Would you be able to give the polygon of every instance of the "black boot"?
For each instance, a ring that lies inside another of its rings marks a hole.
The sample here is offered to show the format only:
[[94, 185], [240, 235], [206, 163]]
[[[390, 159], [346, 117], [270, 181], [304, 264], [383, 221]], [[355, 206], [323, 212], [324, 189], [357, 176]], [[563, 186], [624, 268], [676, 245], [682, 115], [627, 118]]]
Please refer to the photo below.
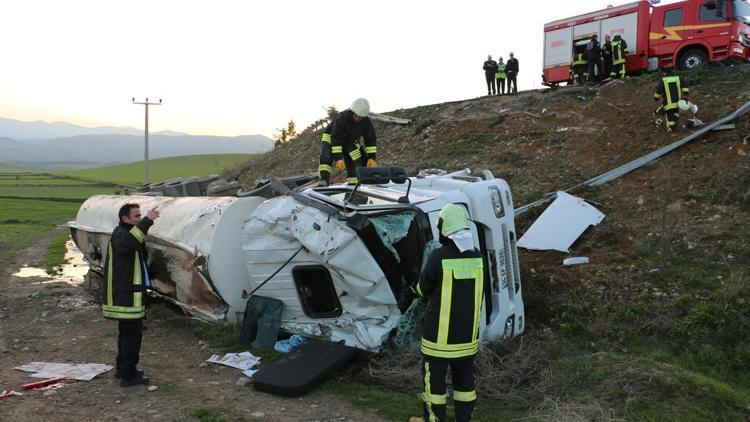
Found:
[[[122, 376], [119, 371], [120, 370], [116, 370], [114, 374], [114, 377], [117, 379], [121, 379], [122, 377]], [[144, 371], [142, 370], [137, 370], [137, 376], [142, 377], [144, 376]]]
[[150, 380], [142, 375], [137, 375], [132, 378], [120, 378], [120, 386], [124, 388], [139, 385], [148, 385]]

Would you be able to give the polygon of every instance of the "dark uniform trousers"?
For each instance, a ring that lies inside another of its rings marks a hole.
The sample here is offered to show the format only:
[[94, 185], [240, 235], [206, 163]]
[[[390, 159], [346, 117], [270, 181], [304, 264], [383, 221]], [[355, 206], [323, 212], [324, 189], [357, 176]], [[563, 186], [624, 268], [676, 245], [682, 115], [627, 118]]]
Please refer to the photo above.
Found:
[[118, 352], [116, 360], [116, 369], [122, 378], [131, 379], [137, 377], [137, 365], [139, 362], [139, 356], [142, 342], [143, 324], [143, 319], [135, 320], [119, 320], [118, 348]]
[[488, 95], [495, 94], [497, 93], [497, 89], [495, 83], [495, 72], [491, 73], [485, 72], [486, 82], [487, 83]]
[[[476, 401], [475, 394], [462, 395], [462, 392], [475, 392], [475, 383], [473, 369], [474, 356], [456, 359], [444, 359], [423, 355], [422, 374], [425, 394], [430, 394], [437, 399], [432, 402], [441, 402], [440, 397], [446, 398], [446, 376], [448, 368], [450, 367], [454, 392], [453, 396], [456, 420], [458, 422], [470, 421]], [[446, 403], [440, 404], [426, 402], [423, 407], [425, 421], [446, 421]]]

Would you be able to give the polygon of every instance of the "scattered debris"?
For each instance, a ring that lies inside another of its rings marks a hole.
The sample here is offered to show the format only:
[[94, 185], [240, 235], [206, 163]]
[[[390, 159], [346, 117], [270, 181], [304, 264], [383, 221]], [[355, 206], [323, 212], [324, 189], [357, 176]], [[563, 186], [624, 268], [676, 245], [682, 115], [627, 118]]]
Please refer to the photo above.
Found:
[[22, 393], [11, 390], [2, 390], [4, 391], [0, 392], [0, 399], [2, 399], [13, 396], [21, 396], [24, 394]]
[[607, 105], [623, 112], [626, 112], [626, 110], [618, 106], [608, 102], [605, 104]]
[[529, 115], [529, 116], [537, 118], [542, 118], [542, 116], [538, 114], [533, 113], [526, 111], [524, 111], [523, 114]]
[[412, 123], [411, 119], [398, 118], [396, 117], [379, 114], [370, 112], [369, 117], [373, 120], [375, 120], [387, 123], [391, 123], [401, 125], [408, 125]]
[[42, 362], [30, 362], [32, 363], [13, 368], [26, 372], [31, 372], [30, 376], [34, 378], [55, 379], [69, 379], [81, 381], [90, 381], [100, 374], [105, 373], [114, 367], [104, 364], [93, 364], [89, 363], [81, 364], [56, 363]]
[[541, 250], [557, 250], [563, 252], [569, 252], [569, 248], [588, 227], [599, 224], [604, 219], [604, 214], [581, 198], [576, 197], [563, 192], [557, 192], [557, 198], [530, 227], [518, 242], [518, 246], [528, 249]]
[[726, 124], [718, 126], [717, 126], [710, 130], [713, 132], [722, 131], [724, 131], [732, 130], [736, 129], [736, 125], [734, 124]]
[[243, 376], [238, 379], [235, 384], [239, 387], [244, 387], [249, 385], [253, 382], [252, 381], [250, 378]]
[[152, 392], [156, 391], [159, 387], [155, 385], [152, 385], [147, 388], [147, 391]]
[[299, 335], [292, 335], [289, 339], [277, 341], [274, 347], [274, 350], [281, 353], [287, 353], [291, 351], [298, 346], [308, 340], [304, 337]]
[[563, 260], [563, 265], [568, 266], [587, 264], [588, 264], [590, 260], [589, 259], [588, 257], [571, 257]]
[[236, 353], [227, 353], [223, 356], [216, 354], [212, 355], [207, 361], [208, 362], [228, 366], [245, 371], [250, 369], [260, 363], [260, 357], [256, 357], [246, 350], [246, 352]]

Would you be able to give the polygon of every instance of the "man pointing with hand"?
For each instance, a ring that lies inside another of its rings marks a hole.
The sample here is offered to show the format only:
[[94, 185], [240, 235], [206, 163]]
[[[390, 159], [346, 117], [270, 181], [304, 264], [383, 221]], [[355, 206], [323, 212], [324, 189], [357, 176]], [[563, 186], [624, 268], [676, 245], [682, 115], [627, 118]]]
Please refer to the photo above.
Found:
[[106, 318], [118, 320], [118, 348], [115, 377], [120, 379], [120, 387], [127, 387], [138, 385], [147, 385], [149, 381], [137, 367], [141, 346], [145, 308], [144, 298], [149, 281], [145, 243], [148, 230], [160, 215], [157, 209], [151, 209], [143, 219], [139, 204], [129, 203], [121, 207], [118, 214], [119, 224], [114, 228], [108, 247], [104, 266], [105, 276], [103, 306], [103, 313]]

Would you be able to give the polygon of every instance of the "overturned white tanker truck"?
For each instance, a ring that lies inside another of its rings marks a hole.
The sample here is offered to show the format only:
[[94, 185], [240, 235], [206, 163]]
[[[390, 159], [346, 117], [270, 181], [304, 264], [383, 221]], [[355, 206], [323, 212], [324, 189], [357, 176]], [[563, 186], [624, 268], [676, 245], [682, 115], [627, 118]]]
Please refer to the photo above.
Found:
[[480, 178], [466, 170], [456, 173], [410, 178], [394, 168], [376, 168], [356, 186], [302, 187], [291, 190], [278, 182], [275, 197], [94, 196], [85, 201], [71, 226], [72, 237], [95, 271], [102, 273], [103, 258], [112, 230], [118, 224], [117, 210], [127, 202], [139, 203], [144, 213], [157, 206], [162, 214], [149, 231], [146, 243], [153, 293], [181, 307], [187, 314], [211, 322], [240, 324], [251, 294], [282, 300], [281, 330], [374, 352], [379, 351], [415, 297], [409, 287], [416, 282], [427, 254], [436, 246], [438, 211], [448, 202], [466, 206], [477, 247], [485, 258], [485, 295], [482, 308], [480, 340], [499, 341], [524, 332], [524, 313], [511, 192], [506, 182], [485, 171]]

